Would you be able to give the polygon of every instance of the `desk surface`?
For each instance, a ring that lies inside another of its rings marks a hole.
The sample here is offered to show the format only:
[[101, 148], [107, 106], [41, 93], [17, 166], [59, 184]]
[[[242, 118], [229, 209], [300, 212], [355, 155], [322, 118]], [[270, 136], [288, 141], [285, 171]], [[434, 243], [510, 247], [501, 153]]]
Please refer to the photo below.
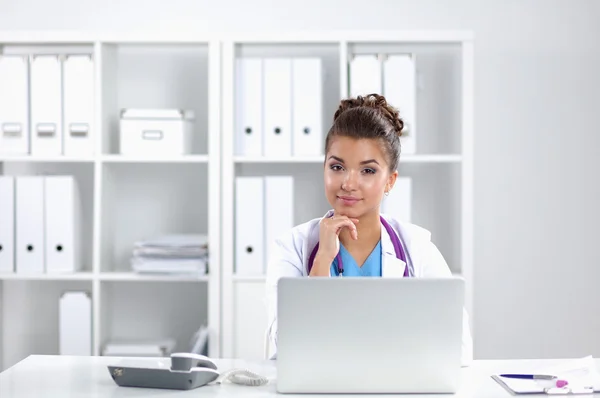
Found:
[[[29, 357], [0, 374], [0, 397], [5, 398], [51, 397], [60, 396], [87, 397], [184, 397], [188, 396], [227, 397], [234, 395], [246, 398], [276, 395], [276, 361], [215, 360], [221, 372], [234, 368], [247, 368], [269, 378], [269, 384], [259, 387], [240, 386], [228, 383], [220, 385], [213, 384], [186, 391], [181, 391], [118, 387], [111, 378], [106, 366], [118, 362], [122, 358], [108, 357], [36, 356]], [[557, 362], [557, 360], [512, 360], [510, 361], [474, 361], [470, 367], [462, 369], [463, 382], [461, 390], [455, 395], [441, 395], [445, 397], [511, 397], [509, 393], [493, 380], [489, 375], [506, 372], [528, 372]], [[320, 396], [314, 394], [304, 395], [303, 398]], [[596, 364], [600, 369], [600, 360], [596, 359]], [[428, 395], [419, 395], [419, 398], [426, 398]], [[170, 359], [165, 358], [166, 363], [170, 364]], [[288, 394], [281, 396], [292, 396]]]

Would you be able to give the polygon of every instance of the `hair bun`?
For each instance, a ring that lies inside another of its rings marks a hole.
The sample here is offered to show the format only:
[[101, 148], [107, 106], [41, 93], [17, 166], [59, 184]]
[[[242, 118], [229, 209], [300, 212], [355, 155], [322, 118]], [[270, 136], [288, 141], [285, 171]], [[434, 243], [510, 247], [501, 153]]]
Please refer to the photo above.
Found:
[[386, 99], [383, 95], [375, 94], [371, 94], [364, 96], [358, 96], [355, 98], [350, 98], [342, 100], [337, 110], [334, 115], [334, 121], [343, 113], [350, 109], [364, 107], [373, 109], [386, 119], [393, 127], [398, 137], [400, 137], [404, 128], [404, 123], [399, 115], [399, 111], [388, 103]]

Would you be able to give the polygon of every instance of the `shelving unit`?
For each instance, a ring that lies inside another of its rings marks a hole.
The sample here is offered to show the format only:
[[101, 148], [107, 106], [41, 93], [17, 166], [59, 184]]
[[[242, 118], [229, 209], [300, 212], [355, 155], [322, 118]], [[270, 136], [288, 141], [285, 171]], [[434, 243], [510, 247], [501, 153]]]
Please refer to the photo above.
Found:
[[[220, 356], [220, 191], [208, 188], [220, 185], [220, 84], [220, 43], [207, 37], [165, 39], [154, 35], [96, 35], [37, 32], [0, 33], [0, 55], [8, 53], [35, 54], [42, 52], [68, 54], [75, 49], [93, 55], [95, 116], [93, 126], [94, 154], [78, 157], [60, 156], [0, 155], [0, 174], [11, 175], [58, 174], [74, 175], [82, 195], [84, 265], [82, 271], [71, 274], [42, 274], [38, 275], [0, 274], [0, 370], [10, 366], [30, 354], [58, 354], [58, 298], [66, 289], [85, 289], [92, 297], [93, 355], [101, 355], [104, 344], [110, 339], [152, 339], [175, 338], [177, 350], [188, 350], [194, 333], [204, 324], [209, 328], [209, 356]], [[148, 157], [121, 155], [119, 151], [119, 116], [121, 108], [153, 108], [192, 109], [195, 115], [191, 154], [183, 156], [158, 156]], [[195, 276], [138, 274], [132, 271], [129, 263], [134, 241], [167, 233], [192, 233], [209, 235], [209, 274]]]
[[[0, 274], [0, 371], [30, 354], [58, 353], [57, 326], [58, 298], [63, 290], [82, 289], [91, 294], [93, 310], [93, 354], [99, 356], [107, 339], [175, 337], [178, 350], [186, 350], [192, 334], [205, 322], [209, 329], [209, 355], [216, 357], [262, 357], [266, 325], [265, 276], [236, 276], [234, 229], [235, 176], [294, 175], [294, 200], [303, 205], [294, 207], [294, 224], [321, 216], [330, 208], [322, 191], [323, 156], [239, 156], [234, 152], [236, 113], [235, 60], [241, 57], [315, 56], [321, 59], [323, 68], [323, 139], [341, 99], [348, 96], [348, 63], [354, 55], [409, 51], [417, 55], [418, 80], [417, 119], [419, 128], [416, 154], [401, 154], [399, 175], [413, 177], [413, 222], [428, 228], [454, 273], [462, 275], [467, 281], [466, 306], [472, 317], [473, 229], [473, 34], [461, 31], [351, 31], [341, 32], [222, 34], [168, 33], [0, 32], [0, 53], [86, 53], [94, 59], [94, 153], [90, 155], [60, 156], [0, 155], [0, 175], [74, 174], [83, 195], [83, 246], [86, 260], [80, 273], [59, 275], [32, 275]], [[121, 108], [191, 108], [196, 115], [191, 155], [139, 157], [119, 154], [118, 120]], [[158, 234], [189, 232], [209, 235], [209, 274], [196, 277], [140, 275], [131, 271], [127, 261], [134, 241]]]
[[466, 308], [472, 315], [472, 227], [473, 217], [472, 184], [473, 95], [472, 90], [473, 37], [471, 33], [459, 31], [441, 32], [415, 31], [393, 32], [355, 31], [351, 32], [322, 32], [304, 35], [247, 35], [224, 42], [223, 49], [222, 111], [223, 117], [222, 142], [223, 215], [222, 220], [222, 352], [223, 356], [263, 358], [266, 327], [265, 276], [236, 275], [235, 258], [235, 177], [241, 176], [292, 175], [294, 179], [294, 203], [303, 203], [294, 207], [294, 225], [323, 215], [330, 207], [324, 197], [322, 181], [324, 159], [323, 146], [319, 156], [239, 156], [236, 151], [236, 60], [245, 57], [285, 57], [315, 56], [321, 58], [323, 69], [323, 142], [340, 100], [349, 96], [349, 62], [355, 54], [374, 54], [411, 53], [417, 56], [417, 151], [413, 154], [401, 154], [399, 175], [412, 177], [412, 222], [429, 229], [433, 239], [443, 254], [453, 273], [464, 277], [467, 283]]

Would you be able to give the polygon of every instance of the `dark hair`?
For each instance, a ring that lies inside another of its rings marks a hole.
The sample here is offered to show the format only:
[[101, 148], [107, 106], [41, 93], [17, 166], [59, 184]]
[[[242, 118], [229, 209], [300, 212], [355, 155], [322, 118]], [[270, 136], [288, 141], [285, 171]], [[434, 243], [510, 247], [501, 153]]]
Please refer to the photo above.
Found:
[[337, 111], [335, 112], [333, 124], [327, 135], [325, 143], [325, 153], [329, 150], [332, 138], [336, 136], [341, 136], [359, 139], [377, 139], [382, 143], [389, 165], [390, 171], [393, 172], [397, 170], [400, 153], [400, 139], [404, 125], [397, 109], [388, 104], [384, 96], [376, 94], [370, 94], [364, 97], [360, 96], [342, 100]]

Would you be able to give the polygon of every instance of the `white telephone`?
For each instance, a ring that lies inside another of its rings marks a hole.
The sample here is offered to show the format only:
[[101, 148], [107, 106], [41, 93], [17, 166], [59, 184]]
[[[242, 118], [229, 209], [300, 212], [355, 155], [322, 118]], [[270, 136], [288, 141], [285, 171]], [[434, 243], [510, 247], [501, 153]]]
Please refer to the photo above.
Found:
[[246, 369], [232, 369], [222, 374], [218, 372], [217, 365], [209, 358], [200, 354], [186, 353], [173, 353], [170, 358], [172, 363], [169, 369], [162, 361], [151, 359], [124, 359], [119, 364], [107, 366], [111, 376], [118, 386], [187, 390], [196, 388], [210, 383], [214, 381], [218, 384], [228, 381], [237, 384], [252, 386], [259, 386], [268, 383], [268, 379]]

